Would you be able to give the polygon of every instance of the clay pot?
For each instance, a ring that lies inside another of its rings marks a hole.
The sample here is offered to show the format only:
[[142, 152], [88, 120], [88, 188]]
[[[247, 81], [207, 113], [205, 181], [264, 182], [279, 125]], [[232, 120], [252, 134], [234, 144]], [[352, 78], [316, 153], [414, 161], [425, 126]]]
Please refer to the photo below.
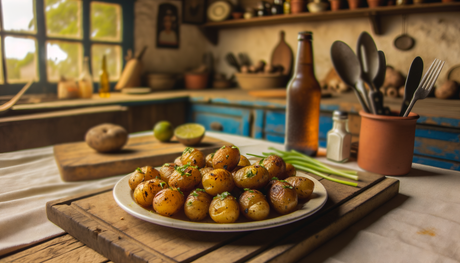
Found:
[[375, 8], [379, 6], [381, 6], [383, 1], [381, 0], [367, 0], [367, 1], [369, 8]]
[[306, 5], [306, 1], [302, 0], [292, 0], [291, 3], [291, 12], [292, 14], [301, 13], [305, 11]]
[[360, 111], [361, 121], [361, 125], [359, 138], [358, 161], [358, 166], [367, 171], [385, 175], [390, 175], [395, 176], [404, 175], [410, 172], [413, 157], [416, 123], [419, 116], [415, 113], [410, 113], [408, 117], [399, 117], [394, 111], [395, 116], [376, 115]]
[[360, 0], [346, 0], [348, 1], [349, 9], [351, 10], [356, 9], [360, 7]]
[[454, 2], [457, 0], [442, 0], [442, 3], [449, 3]]
[[330, 0], [331, 11], [336, 11], [340, 9], [341, 4], [341, 0]]
[[185, 88], [188, 89], [204, 89], [206, 88], [208, 84], [209, 74], [207, 73], [200, 73], [196, 74], [192, 73], [186, 73], [184, 77], [185, 83]]

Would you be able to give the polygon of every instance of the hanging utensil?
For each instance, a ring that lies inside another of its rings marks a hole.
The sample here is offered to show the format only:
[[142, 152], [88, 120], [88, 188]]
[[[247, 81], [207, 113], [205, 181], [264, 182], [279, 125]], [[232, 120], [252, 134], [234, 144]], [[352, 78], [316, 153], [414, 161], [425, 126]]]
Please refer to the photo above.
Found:
[[368, 84], [370, 88], [369, 95], [369, 99], [371, 111], [375, 114], [382, 115], [383, 113], [383, 96], [381, 92], [376, 88], [373, 81], [376, 76], [378, 72], [379, 66], [379, 58], [378, 51], [376, 47], [375, 43], [370, 35], [366, 32], [362, 32], [358, 39], [357, 48], [357, 52], [358, 60], [361, 66], [361, 72], [360, 76], [363, 81]]
[[352, 87], [364, 111], [368, 113], [370, 112], [367, 104], [363, 98], [366, 95], [361, 93], [357, 88], [356, 85], [360, 78], [361, 68], [360, 68], [358, 59], [353, 50], [345, 43], [341, 41], [335, 41], [331, 47], [331, 57], [333, 65], [337, 73], [342, 80], [345, 84]]
[[406, 17], [404, 14], [402, 17], [402, 34], [395, 39], [394, 41], [394, 45], [397, 49], [405, 51], [412, 49], [415, 44], [415, 40], [410, 36], [406, 33], [406, 28], [405, 21]]
[[233, 53], [231, 53], [231, 52], [227, 54], [225, 58], [228, 64], [233, 67], [239, 72], [240, 72], [240, 66], [236, 58]]
[[420, 82], [423, 72], [423, 60], [418, 56], [413, 60], [408, 73], [406, 80], [404, 91], [403, 104], [402, 102], [400, 113], [399, 115], [402, 116], [406, 112], [407, 108], [409, 105], [414, 93], [418, 86]]

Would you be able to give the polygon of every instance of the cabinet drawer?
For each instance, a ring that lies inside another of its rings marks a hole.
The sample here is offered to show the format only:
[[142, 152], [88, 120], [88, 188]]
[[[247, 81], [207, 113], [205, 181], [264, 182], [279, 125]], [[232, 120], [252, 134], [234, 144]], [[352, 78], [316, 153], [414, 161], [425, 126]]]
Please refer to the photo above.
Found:
[[190, 121], [202, 124], [207, 130], [218, 131], [226, 133], [239, 135], [246, 136], [250, 136], [250, 120], [251, 114], [250, 110], [236, 108], [217, 106], [204, 105], [196, 104], [192, 104], [190, 108], [189, 117], [188, 115]]

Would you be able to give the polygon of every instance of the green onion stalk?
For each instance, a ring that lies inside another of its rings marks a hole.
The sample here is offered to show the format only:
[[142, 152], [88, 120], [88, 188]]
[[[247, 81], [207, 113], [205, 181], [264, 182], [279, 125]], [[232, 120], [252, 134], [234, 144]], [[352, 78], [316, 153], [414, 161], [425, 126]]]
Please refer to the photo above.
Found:
[[288, 151], [282, 151], [272, 147], [269, 147], [270, 150], [275, 151], [267, 153], [263, 152], [262, 155], [248, 154], [248, 155], [260, 158], [265, 158], [271, 155], [277, 155], [281, 157], [286, 163], [290, 163], [297, 169], [314, 174], [328, 180], [343, 184], [352, 186], [357, 187], [357, 183], [342, 180], [330, 177], [326, 174], [332, 174], [343, 177], [353, 180], [359, 180], [358, 176], [356, 171], [337, 169], [330, 167], [315, 159], [311, 157], [294, 150]]

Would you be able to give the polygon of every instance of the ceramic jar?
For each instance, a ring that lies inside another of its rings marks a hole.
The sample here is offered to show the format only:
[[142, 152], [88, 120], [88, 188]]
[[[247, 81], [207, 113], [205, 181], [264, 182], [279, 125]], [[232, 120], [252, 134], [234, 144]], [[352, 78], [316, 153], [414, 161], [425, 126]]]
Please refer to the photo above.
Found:
[[341, 0], [330, 0], [330, 3], [331, 11], [336, 11], [340, 9], [341, 5]]
[[408, 117], [400, 117], [394, 112], [395, 116], [378, 115], [367, 113], [360, 111], [361, 121], [361, 125], [359, 138], [358, 159], [358, 165], [364, 170], [384, 175], [391, 175], [393, 176], [404, 175], [410, 172], [412, 163], [415, 135], [416, 123], [419, 115], [411, 112]]
[[292, 14], [301, 13], [305, 11], [306, 5], [306, 1], [302, 0], [291, 0], [291, 4], [290, 2], [291, 8], [291, 12]]
[[346, 0], [348, 1], [349, 9], [351, 10], [356, 9], [360, 7], [360, 0]]

